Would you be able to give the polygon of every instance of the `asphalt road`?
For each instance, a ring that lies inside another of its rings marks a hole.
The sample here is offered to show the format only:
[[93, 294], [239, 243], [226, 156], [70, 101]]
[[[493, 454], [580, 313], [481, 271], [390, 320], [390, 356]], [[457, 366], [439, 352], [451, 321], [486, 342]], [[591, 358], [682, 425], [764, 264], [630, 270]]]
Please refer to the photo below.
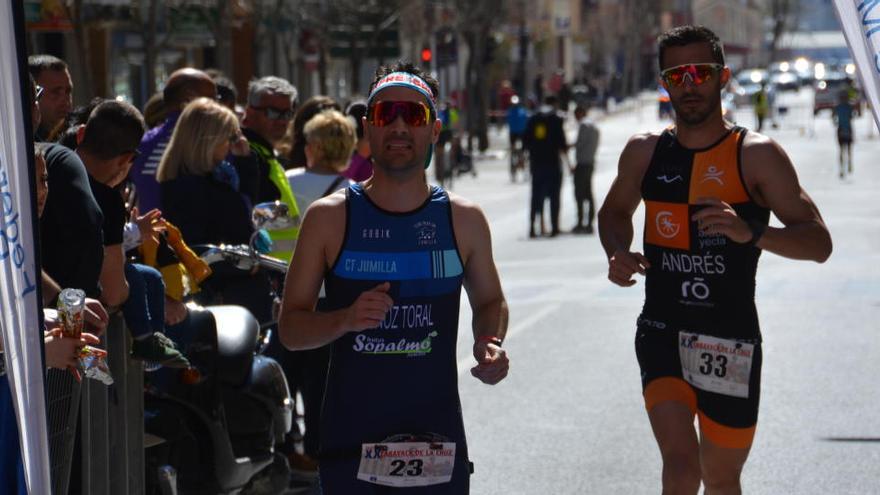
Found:
[[[475, 472], [471, 482], [474, 495], [660, 493], [660, 459], [643, 406], [633, 343], [635, 323], [643, 299], [643, 283], [624, 290], [606, 281], [607, 264], [597, 236], [565, 234], [553, 239], [527, 239], [528, 184], [510, 182], [502, 149], [507, 131], [496, 131], [489, 154], [477, 160], [478, 176], [457, 179], [453, 191], [480, 202], [491, 224], [495, 257], [510, 308], [510, 329], [505, 346], [511, 355], [511, 375], [496, 387], [485, 386], [470, 376], [470, 312], [463, 298], [458, 354], [463, 410]], [[764, 338], [764, 360], [761, 411], [753, 450], [742, 477], [746, 494], [821, 494], [880, 493], [880, 425], [877, 420], [880, 395], [878, 384], [880, 293], [878, 200], [880, 141], [868, 116], [856, 120], [855, 173], [844, 181], [837, 177], [837, 146], [829, 114], [812, 117], [810, 92], [779, 97], [789, 111], [779, 119], [779, 128], [765, 130], [789, 152], [803, 185], [818, 205], [834, 238], [834, 252], [826, 264], [788, 260], [765, 252], [760, 261], [757, 284], [757, 300]], [[601, 139], [593, 188], [600, 204], [616, 171], [617, 158], [628, 137], [636, 131], [662, 128], [650, 103], [599, 120]], [[571, 179], [567, 176], [563, 192], [562, 225], [566, 231], [575, 223]], [[751, 126], [754, 121], [746, 108], [736, 115], [741, 124]], [[641, 232], [641, 207], [634, 231]]]

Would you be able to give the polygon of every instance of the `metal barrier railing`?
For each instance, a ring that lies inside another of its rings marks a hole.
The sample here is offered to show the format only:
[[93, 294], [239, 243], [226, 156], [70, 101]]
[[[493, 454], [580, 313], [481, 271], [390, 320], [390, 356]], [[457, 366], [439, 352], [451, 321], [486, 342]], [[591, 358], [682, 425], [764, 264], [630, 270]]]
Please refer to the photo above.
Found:
[[[105, 336], [108, 363], [114, 382], [110, 387], [94, 380], [84, 379], [80, 385], [68, 371], [50, 370], [47, 381], [50, 453], [53, 495], [65, 495], [70, 492], [94, 495], [144, 495], [144, 432], [143, 363], [129, 359], [130, 335], [120, 314], [111, 317]], [[80, 452], [74, 452], [77, 421], [79, 422]], [[79, 476], [71, 476], [71, 465], [79, 465]], [[70, 487], [70, 479], [80, 479], [80, 487]], [[75, 455], [80, 462], [73, 463]]]
[[109, 443], [111, 455], [110, 462], [110, 494], [140, 495], [145, 493], [144, 467], [145, 463], [144, 444], [144, 382], [142, 362], [130, 359], [129, 352], [131, 341], [130, 331], [121, 325], [108, 339], [108, 348], [109, 366], [114, 377], [115, 394], [111, 395], [108, 415], [110, 430]]
[[771, 119], [771, 123], [775, 121], [780, 129], [795, 130], [799, 131], [801, 135], [806, 135], [813, 136], [815, 133], [815, 118], [813, 111], [812, 103], [800, 101], [795, 103], [783, 103], [778, 105], [775, 109], [775, 120]]
[[[110, 466], [109, 443], [109, 420], [108, 395], [109, 391], [115, 384], [108, 387], [94, 380], [84, 380], [82, 386], [80, 422], [81, 420], [81, 452], [74, 454], [80, 457], [82, 493], [99, 495], [109, 493], [109, 470]], [[120, 330], [108, 325], [107, 334]]]
[[[813, 112], [812, 100], [806, 101], [789, 95], [780, 96], [764, 121], [765, 129], [784, 130], [797, 130], [801, 135], [814, 136], [816, 117]], [[752, 104], [740, 104], [735, 111], [736, 124], [752, 129], [757, 129], [757, 121]], [[819, 118], [828, 113], [821, 114]]]
[[81, 386], [67, 370], [50, 369], [47, 374], [47, 380], [46, 393], [47, 397], [48, 431], [52, 493], [54, 495], [67, 495], [71, 468], [79, 408]]

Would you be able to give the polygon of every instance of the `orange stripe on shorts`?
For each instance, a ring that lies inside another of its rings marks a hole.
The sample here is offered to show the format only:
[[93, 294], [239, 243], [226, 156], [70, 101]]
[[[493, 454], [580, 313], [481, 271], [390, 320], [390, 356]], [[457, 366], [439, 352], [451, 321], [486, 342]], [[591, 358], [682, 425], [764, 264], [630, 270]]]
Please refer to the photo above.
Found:
[[697, 404], [696, 395], [690, 384], [679, 378], [669, 377], [660, 377], [649, 382], [644, 391], [645, 407], [649, 412], [653, 407], [662, 402], [671, 401], [682, 403], [688, 407], [694, 414], [697, 409]]
[[714, 421], [703, 413], [698, 412], [700, 429], [704, 436], [709, 439], [712, 443], [724, 448], [737, 449], [745, 449], [750, 448], [755, 434], [756, 425], [744, 428], [737, 428], [723, 425]]

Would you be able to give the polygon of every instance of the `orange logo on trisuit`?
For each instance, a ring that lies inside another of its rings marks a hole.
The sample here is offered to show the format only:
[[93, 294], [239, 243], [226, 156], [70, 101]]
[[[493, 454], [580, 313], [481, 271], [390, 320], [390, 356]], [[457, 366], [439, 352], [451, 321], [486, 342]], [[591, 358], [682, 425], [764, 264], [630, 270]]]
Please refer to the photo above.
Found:
[[667, 247], [687, 250], [690, 246], [688, 208], [687, 204], [670, 203], [650, 201], [645, 201], [646, 207], [646, 243]]
[[695, 153], [693, 160], [689, 194], [689, 202], [694, 205], [699, 197], [716, 197], [730, 204], [747, 202], [749, 198], [741, 182], [737, 163], [738, 145], [741, 134], [733, 133], [719, 144], [708, 150]]
[[662, 237], [669, 239], [672, 239], [676, 237], [680, 231], [681, 224], [676, 222], [672, 211], [659, 211], [655, 217], [655, 225], [657, 233]]

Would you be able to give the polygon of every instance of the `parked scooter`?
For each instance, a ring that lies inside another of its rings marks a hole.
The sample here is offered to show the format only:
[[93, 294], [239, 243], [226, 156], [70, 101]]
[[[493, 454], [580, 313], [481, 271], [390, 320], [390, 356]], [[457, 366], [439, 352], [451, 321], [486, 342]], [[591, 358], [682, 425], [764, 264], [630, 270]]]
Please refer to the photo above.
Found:
[[[249, 310], [239, 305], [200, 306], [191, 302], [187, 319], [181, 326], [186, 328], [185, 335], [170, 334], [184, 350], [194, 368], [187, 370], [163, 369], [149, 375], [145, 399], [145, 429], [148, 434], [147, 465], [148, 493], [177, 494], [282, 494], [290, 481], [290, 471], [285, 456], [275, 450], [292, 426], [294, 405], [283, 370], [276, 360], [263, 355], [274, 329], [274, 321], [258, 321]], [[258, 237], [254, 236], [251, 246], [191, 246], [214, 270], [213, 278], [254, 273], [257, 269], [282, 274], [288, 269], [285, 262], [258, 253], [253, 247]], [[211, 284], [203, 284], [203, 299], [209, 300], [223, 281], [213, 280]], [[275, 214], [263, 207], [256, 225], [260, 229]], [[263, 295], [270, 303], [278, 296], [270, 291]]]

